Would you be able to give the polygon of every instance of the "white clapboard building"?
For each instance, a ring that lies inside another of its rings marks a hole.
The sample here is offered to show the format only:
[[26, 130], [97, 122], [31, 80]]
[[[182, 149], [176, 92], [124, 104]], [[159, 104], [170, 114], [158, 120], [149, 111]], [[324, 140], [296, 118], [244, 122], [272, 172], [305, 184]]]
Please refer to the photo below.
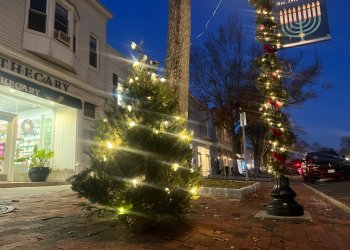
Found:
[[93, 124], [96, 118], [100, 115], [107, 100], [111, 96], [113, 88], [117, 85], [119, 79], [126, 77], [128, 66], [118, 53], [106, 43], [107, 21], [112, 18], [111, 13], [97, 0], [0, 0], [0, 181], [29, 181], [28, 173], [29, 162], [25, 160], [32, 152], [34, 145], [54, 152], [54, 157], [49, 163], [52, 170], [47, 181], [64, 181], [68, 177], [84, 168], [89, 166], [88, 145]]

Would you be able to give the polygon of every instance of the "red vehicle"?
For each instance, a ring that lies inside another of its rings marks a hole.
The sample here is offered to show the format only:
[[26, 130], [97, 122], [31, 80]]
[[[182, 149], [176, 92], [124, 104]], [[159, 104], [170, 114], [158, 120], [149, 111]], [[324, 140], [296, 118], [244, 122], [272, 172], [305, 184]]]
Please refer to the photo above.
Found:
[[343, 174], [343, 165], [344, 161], [335, 151], [329, 150], [331, 151], [326, 151], [310, 152], [306, 153], [302, 162], [302, 174], [304, 181], [314, 182], [315, 180], [323, 178], [330, 178], [328, 177], [336, 178], [340, 178]]
[[292, 160], [288, 163], [287, 164], [286, 169], [287, 167], [287, 171], [291, 174], [297, 174], [302, 175], [301, 167], [302, 161], [302, 159], [294, 159]]

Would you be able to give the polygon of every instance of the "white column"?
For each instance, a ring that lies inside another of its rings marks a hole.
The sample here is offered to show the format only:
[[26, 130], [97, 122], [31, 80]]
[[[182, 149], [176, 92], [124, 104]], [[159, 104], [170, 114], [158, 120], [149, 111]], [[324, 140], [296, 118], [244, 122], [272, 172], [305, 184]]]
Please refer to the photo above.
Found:
[[63, 108], [56, 108], [54, 111], [54, 125], [53, 150], [55, 155], [52, 161], [52, 170], [75, 170], [76, 158], [77, 148], [76, 150], [77, 138], [77, 111], [72, 108], [65, 107]]

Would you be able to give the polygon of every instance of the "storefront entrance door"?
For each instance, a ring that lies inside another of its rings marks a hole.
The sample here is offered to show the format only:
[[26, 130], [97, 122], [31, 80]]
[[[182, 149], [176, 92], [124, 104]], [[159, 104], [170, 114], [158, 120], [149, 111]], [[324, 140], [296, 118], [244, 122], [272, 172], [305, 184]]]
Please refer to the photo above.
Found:
[[17, 122], [17, 115], [15, 114], [0, 112], [0, 181], [13, 181], [14, 163], [14, 156], [16, 136]]

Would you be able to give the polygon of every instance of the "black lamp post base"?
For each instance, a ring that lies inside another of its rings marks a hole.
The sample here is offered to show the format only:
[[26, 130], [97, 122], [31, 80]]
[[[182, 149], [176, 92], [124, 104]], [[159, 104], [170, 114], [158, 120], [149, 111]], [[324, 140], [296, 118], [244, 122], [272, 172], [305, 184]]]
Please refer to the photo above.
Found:
[[294, 200], [297, 194], [293, 191], [289, 185], [289, 178], [283, 176], [279, 177], [281, 178], [275, 179], [275, 183], [273, 189], [271, 193], [272, 201], [267, 207], [267, 212], [269, 215], [280, 216], [300, 216], [304, 215], [304, 211], [303, 207]]

